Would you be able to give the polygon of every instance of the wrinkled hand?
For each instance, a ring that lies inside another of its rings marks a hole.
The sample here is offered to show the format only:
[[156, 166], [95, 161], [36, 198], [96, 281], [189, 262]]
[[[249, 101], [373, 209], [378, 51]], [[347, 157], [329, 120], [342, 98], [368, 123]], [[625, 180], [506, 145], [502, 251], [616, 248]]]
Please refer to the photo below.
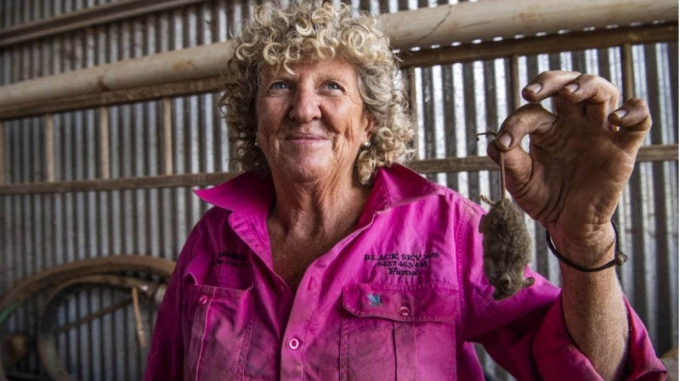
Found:
[[[610, 222], [623, 190], [633, 170], [636, 155], [652, 123], [646, 103], [638, 98], [630, 99], [618, 110], [619, 92], [614, 85], [600, 77], [573, 72], [550, 71], [539, 74], [523, 91], [522, 95], [530, 103], [519, 108], [505, 120], [495, 141], [489, 144], [487, 152], [495, 162], [499, 164], [499, 149], [506, 153], [504, 157], [507, 189], [523, 210], [547, 229], [560, 252], [578, 264], [589, 267], [603, 264], [611, 260], [614, 235]], [[550, 113], [537, 103], [552, 96], [556, 114]], [[519, 143], [527, 133], [530, 137], [530, 148], [527, 154]]]

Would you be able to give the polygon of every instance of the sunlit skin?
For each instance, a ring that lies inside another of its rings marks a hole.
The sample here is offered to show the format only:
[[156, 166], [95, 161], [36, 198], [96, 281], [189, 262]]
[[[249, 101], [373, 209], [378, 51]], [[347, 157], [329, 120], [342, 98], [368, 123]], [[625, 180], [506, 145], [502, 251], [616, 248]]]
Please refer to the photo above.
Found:
[[[600, 77], [573, 72], [549, 71], [539, 75], [524, 89], [522, 95], [530, 103], [513, 112], [502, 125], [498, 140], [489, 145], [488, 153], [495, 162], [499, 160], [499, 149], [505, 152], [504, 157], [508, 190], [521, 208], [550, 232], [557, 250], [577, 264], [593, 269], [614, 259], [614, 234], [610, 221], [635, 164], [635, 157], [652, 123], [647, 105], [643, 100], [632, 98], [619, 107], [619, 91], [614, 85]], [[628, 337], [628, 325], [622, 292], [614, 268], [594, 273], [583, 273], [561, 263], [563, 313], [569, 332], [576, 344], [589, 358], [595, 368], [605, 380], [617, 379], [623, 370]], [[554, 115], [544, 109], [537, 103], [552, 97], [555, 107]], [[526, 135], [530, 135], [530, 149], [526, 153], [519, 144]]]
[[300, 183], [320, 181], [331, 176], [351, 176], [354, 162], [361, 144], [369, 139], [368, 131], [372, 125], [363, 108], [363, 103], [359, 93], [356, 71], [349, 63], [338, 59], [330, 61], [311, 63], [293, 66], [294, 75], [284, 70], [275, 73], [271, 71], [265, 72], [258, 88], [256, 110], [258, 130], [257, 140], [275, 176], [282, 175]]
[[275, 271], [286, 281], [294, 293], [307, 266], [354, 229], [371, 189], [358, 183], [354, 171], [354, 163], [362, 143], [367, 141], [374, 122], [364, 110], [356, 72], [352, 65], [340, 59], [299, 64], [291, 67], [294, 72], [265, 70], [259, 82], [256, 103], [257, 141], [271, 169], [277, 199], [267, 220]]

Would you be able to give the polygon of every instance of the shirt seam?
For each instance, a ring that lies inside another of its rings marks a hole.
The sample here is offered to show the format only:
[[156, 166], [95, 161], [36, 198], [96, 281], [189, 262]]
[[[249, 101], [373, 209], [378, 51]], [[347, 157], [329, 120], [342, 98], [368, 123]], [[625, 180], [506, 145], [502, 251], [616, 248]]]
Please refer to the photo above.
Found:
[[242, 347], [241, 357], [238, 365], [239, 367], [240, 378], [245, 381], [245, 364], [248, 358], [250, 349], [251, 348], [250, 344], [252, 340], [252, 330], [254, 323], [254, 315], [253, 306], [251, 302], [249, 311], [250, 317], [250, 322], [248, 325], [247, 331], [244, 338], [245, 343]]
[[212, 303], [216, 289], [213, 289], [212, 296], [211, 294], [210, 300], [206, 307], [206, 315], [204, 323], [204, 330], [203, 335], [201, 339], [201, 345], [197, 362], [196, 371], [196, 375], [195, 380], [198, 381], [199, 379], [199, 374], [201, 363], [204, 345], [205, 340], [208, 328], [208, 323], [209, 313], [210, 307]]
[[462, 251], [463, 247], [462, 242], [464, 236], [467, 232], [468, 227], [471, 216], [467, 208], [460, 208], [460, 204], [459, 206], [460, 210], [464, 213], [464, 218], [459, 221], [456, 230], [455, 247], [457, 266], [457, 277], [459, 292], [459, 301], [461, 328], [458, 332], [461, 332], [461, 340], [463, 339], [462, 332], [466, 332], [466, 318], [465, 320], [466, 313], [465, 306], [463, 302], [465, 298], [465, 289], [462, 281], [463, 277], [463, 255]]
[[390, 209], [393, 207], [391, 198], [389, 196], [389, 192], [387, 191], [387, 187], [383, 184], [381, 184], [382, 191], [387, 201], [388, 209]]

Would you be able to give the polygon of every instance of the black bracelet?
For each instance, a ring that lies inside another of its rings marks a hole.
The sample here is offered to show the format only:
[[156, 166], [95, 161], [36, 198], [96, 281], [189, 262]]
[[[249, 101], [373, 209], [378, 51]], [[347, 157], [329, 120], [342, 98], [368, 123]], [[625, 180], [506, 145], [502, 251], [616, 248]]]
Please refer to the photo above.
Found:
[[615, 234], [615, 256], [613, 260], [599, 267], [590, 269], [581, 266], [574, 263], [565, 257], [556, 250], [550, 236], [546, 228], [546, 239], [548, 247], [555, 256], [562, 262], [568, 266], [573, 268], [582, 272], [596, 272], [615, 266], [620, 266], [628, 260], [628, 258], [620, 249], [620, 242], [618, 229], [615, 223], [611, 221]]

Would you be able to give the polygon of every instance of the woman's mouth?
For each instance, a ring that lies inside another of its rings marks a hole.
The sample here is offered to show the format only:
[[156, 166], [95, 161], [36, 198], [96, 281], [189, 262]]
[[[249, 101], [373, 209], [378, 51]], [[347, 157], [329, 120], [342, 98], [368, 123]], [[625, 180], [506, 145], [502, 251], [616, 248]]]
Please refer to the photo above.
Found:
[[322, 142], [329, 140], [325, 137], [320, 135], [310, 134], [295, 134], [287, 137], [286, 140], [290, 141], [294, 143], [305, 144], [317, 143]]

